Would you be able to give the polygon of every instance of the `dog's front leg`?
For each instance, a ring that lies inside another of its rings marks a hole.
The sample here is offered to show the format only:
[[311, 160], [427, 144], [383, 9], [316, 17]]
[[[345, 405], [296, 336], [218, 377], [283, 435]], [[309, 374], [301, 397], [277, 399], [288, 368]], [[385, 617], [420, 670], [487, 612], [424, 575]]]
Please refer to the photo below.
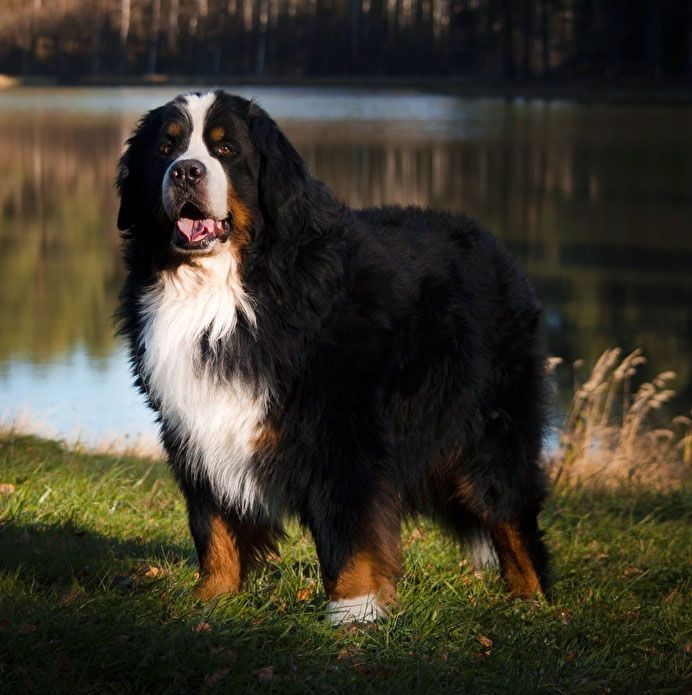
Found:
[[200, 598], [206, 600], [223, 593], [234, 593], [239, 591], [247, 569], [244, 565], [237, 529], [219, 512], [206, 505], [188, 500], [189, 524], [200, 563], [200, 575], [195, 594]]
[[[375, 497], [369, 505], [345, 507], [340, 499], [329, 505], [322, 504], [319, 514], [314, 515], [309, 524], [315, 540], [326, 594], [329, 600], [327, 618], [335, 625], [348, 622], [370, 622], [387, 615], [389, 607], [396, 602], [396, 583], [401, 571], [400, 548], [400, 517], [395, 506], [388, 500], [380, 500]], [[360, 508], [369, 507], [364, 513], [356, 511]]]
[[206, 600], [224, 593], [235, 593], [239, 591], [248, 572], [254, 568], [264, 560], [268, 553], [278, 554], [276, 539], [280, 532], [251, 521], [242, 520], [232, 512], [223, 513], [214, 507], [188, 497], [188, 511], [190, 527], [200, 564], [200, 576], [195, 592], [199, 599]]

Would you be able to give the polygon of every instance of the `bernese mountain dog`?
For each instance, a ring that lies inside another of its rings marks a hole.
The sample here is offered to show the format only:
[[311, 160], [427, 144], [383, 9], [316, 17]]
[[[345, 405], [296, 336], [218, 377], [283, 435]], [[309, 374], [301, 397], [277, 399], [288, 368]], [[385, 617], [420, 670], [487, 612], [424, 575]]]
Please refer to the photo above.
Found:
[[332, 622], [377, 620], [396, 600], [396, 583], [401, 571], [400, 525], [407, 516], [428, 515], [469, 546], [476, 565], [495, 559], [512, 595], [525, 597], [548, 590], [549, 558], [536, 520], [548, 487], [539, 460], [544, 427], [546, 378], [537, 303], [529, 283], [499, 242], [472, 218], [413, 207], [350, 209], [308, 171], [303, 159], [269, 115], [254, 102], [221, 91], [187, 94], [145, 114], [127, 142], [117, 176], [127, 275], [119, 309], [120, 328], [128, 343], [136, 382], [158, 416], [162, 441], [171, 467], [186, 499], [191, 532], [201, 565], [197, 594], [202, 599], [239, 590], [247, 573], [277, 548], [286, 518], [297, 518], [313, 535]]

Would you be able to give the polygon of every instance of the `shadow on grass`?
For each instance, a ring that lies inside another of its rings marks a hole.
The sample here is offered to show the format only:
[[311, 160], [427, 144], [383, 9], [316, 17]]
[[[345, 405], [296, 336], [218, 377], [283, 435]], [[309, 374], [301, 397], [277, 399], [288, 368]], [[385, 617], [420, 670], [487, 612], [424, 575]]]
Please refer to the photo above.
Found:
[[68, 522], [61, 524], [17, 525], [10, 521], [0, 525], [0, 546], [3, 550], [0, 556], [0, 570], [11, 574], [19, 570], [45, 586], [56, 585], [68, 585], [74, 580], [89, 586], [102, 583], [101, 571], [130, 571], [132, 562], [141, 561], [176, 563], [186, 560], [190, 564], [196, 563], [196, 557], [189, 549], [166, 541], [146, 540], [138, 538], [124, 540], [103, 535]]
[[[196, 558], [187, 547], [137, 539], [118, 540], [72, 525], [19, 526], [10, 522], [0, 526], [0, 577], [5, 585], [0, 591], [0, 680], [5, 687], [14, 686], [16, 692], [195, 692], [203, 686], [213, 688], [215, 679], [225, 688], [257, 686], [257, 670], [272, 666], [271, 678], [282, 672], [286, 686], [291, 684], [295, 656], [307, 642], [319, 642], [320, 623], [316, 619], [293, 622], [267, 612], [267, 620], [260, 619], [252, 596], [237, 597], [198, 605], [191, 592]], [[149, 563], [158, 569], [158, 578], [137, 571]], [[311, 660], [324, 660], [317, 647]]]

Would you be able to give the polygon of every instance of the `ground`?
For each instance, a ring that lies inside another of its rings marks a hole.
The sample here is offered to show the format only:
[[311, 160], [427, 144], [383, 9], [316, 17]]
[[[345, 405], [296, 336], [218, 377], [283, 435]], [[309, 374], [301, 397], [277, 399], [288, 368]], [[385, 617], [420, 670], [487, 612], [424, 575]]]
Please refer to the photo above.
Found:
[[555, 558], [555, 596], [552, 603], [510, 601], [503, 595], [501, 582], [493, 572], [475, 573], [460, 550], [427, 523], [403, 529], [406, 559], [399, 606], [389, 620], [375, 626], [332, 628], [323, 619], [325, 604], [312, 543], [294, 527], [282, 553], [251, 579], [241, 595], [201, 604], [192, 597], [196, 562], [181, 496], [163, 464], [119, 456], [80, 453], [55, 442], [7, 433], [0, 437], [0, 692], [289, 692], [482, 692], [684, 692], [692, 677], [692, 625], [690, 567], [692, 491], [684, 488], [655, 492], [635, 487], [606, 491], [579, 489], [554, 493], [541, 520]]

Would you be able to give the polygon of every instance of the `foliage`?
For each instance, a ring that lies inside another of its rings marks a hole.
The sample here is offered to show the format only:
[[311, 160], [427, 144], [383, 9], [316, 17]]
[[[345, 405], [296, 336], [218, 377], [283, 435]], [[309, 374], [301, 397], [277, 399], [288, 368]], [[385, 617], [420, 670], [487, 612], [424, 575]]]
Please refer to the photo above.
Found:
[[352, 627], [333, 630], [322, 619], [324, 604], [313, 547], [307, 538], [294, 528], [281, 557], [253, 576], [241, 595], [201, 605], [191, 598], [195, 566], [182, 500], [165, 468], [151, 461], [81, 453], [44, 440], [7, 434], [0, 441], [0, 481], [15, 486], [0, 488], [0, 631], [0, 690], [7, 692], [236, 692], [254, 689], [287, 692], [614, 692], [680, 692], [691, 672], [689, 554], [692, 495], [685, 489], [657, 492], [631, 487], [609, 492], [580, 489], [555, 493], [542, 519], [556, 562], [556, 595], [552, 605], [508, 601], [495, 574], [476, 575], [455, 548], [428, 525], [405, 530], [406, 564], [397, 612], [386, 622], [371, 628]]
[[534, 77], [606, 78], [635, 77], [653, 81], [691, 73], [690, 44], [692, 13], [685, 2], [664, 2], [595, 0], [377, 0], [83, 0], [7, 0], [0, 7], [0, 69], [15, 74], [50, 74], [65, 78], [88, 75], [168, 74], [185, 75], [281, 75], [289, 77], [336, 75], [421, 75], [478, 77], [528, 80]]

